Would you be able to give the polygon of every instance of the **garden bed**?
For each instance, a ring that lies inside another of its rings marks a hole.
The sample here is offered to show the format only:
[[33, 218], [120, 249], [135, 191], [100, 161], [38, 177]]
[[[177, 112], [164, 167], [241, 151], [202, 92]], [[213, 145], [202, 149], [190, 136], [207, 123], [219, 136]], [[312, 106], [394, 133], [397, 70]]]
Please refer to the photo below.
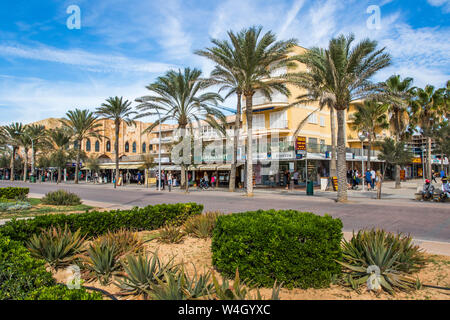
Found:
[[[281, 300], [393, 300], [403, 299], [414, 300], [442, 299], [446, 300], [450, 299], [450, 291], [441, 290], [432, 288], [425, 288], [409, 293], [398, 292], [395, 296], [384, 293], [377, 295], [362, 288], [360, 295], [349, 287], [333, 284], [329, 288], [317, 289], [291, 289], [281, 288], [280, 295]], [[155, 239], [145, 242], [145, 251], [151, 253], [157, 250], [159, 258], [163, 261], [167, 261], [173, 257], [176, 263], [183, 263], [188, 274], [193, 275], [196, 271], [201, 274], [213, 269], [212, 262], [211, 243], [211, 239], [202, 239], [186, 236], [182, 242], [178, 244], [168, 244], [159, 242]], [[433, 285], [443, 287], [450, 287], [450, 257], [444, 256], [425, 254], [429, 261], [425, 268], [416, 274], [423, 284]], [[84, 283], [85, 285], [103, 289], [115, 295], [119, 299], [142, 299], [142, 297], [134, 296], [125, 296], [121, 297], [119, 288], [112, 284], [105, 286], [100, 285], [98, 281]], [[64, 283], [70, 274], [66, 270], [62, 269], [53, 274], [59, 283]], [[145, 240], [159, 233], [159, 230], [153, 231], [143, 231], [139, 232], [140, 237]], [[270, 298], [272, 289], [262, 288], [259, 290], [264, 298]], [[221, 281], [221, 275], [215, 270], [215, 276]]]
[[58, 206], [52, 205], [42, 204], [40, 199], [34, 198], [27, 199], [32, 208], [16, 210], [0, 211], [0, 219], [7, 219], [16, 218], [31, 217], [48, 214], [62, 214], [83, 213], [97, 208], [88, 205], [82, 204], [71, 206]]

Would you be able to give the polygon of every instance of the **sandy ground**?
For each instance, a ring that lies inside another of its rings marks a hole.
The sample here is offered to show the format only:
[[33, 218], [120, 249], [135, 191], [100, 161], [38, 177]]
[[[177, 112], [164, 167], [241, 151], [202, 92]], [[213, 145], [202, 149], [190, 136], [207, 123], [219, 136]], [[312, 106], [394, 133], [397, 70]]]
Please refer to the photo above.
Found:
[[[431, 288], [426, 288], [410, 293], [398, 293], [394, 296], [384, 293], [377, 295], [364, 289], [359, 294], [350, 288], [337, 285], [332, 285], [328, 288], [320, 289], [281, 289], [280, 296], [281, 300], [390, 300], [394, 299], [409, 300], [414, 299], [425, 300], [431, 299], [446, 300], [450, 300], [450, 291]], [[160, 257], [164, 262], [174, 256], [174, 262], [184, 264], [186, 272], [192, 274], [196, 269], [199, 274], [213, 269], [210, 249], [211, 243], [210, 239], [203, 240], [191, 237], [185, 237], [182, 243], [176, 244], [167, 244], [158, 242], [156, 239], [145, 243], [145, 250], [150, 253], [157, 250]], [[429, 258], [429, 262], [426, 267], [414, 276], [417, 276], [423, 284], [433, 285], [443, 287], [450, 287], [450, 257], [445, 256], [425, 254]], [[113, 284], [103, 287], [96, 281], [84, 283], [89, 286], [94, 286], [105, 290], [113, 294], [118, 294], [120, 290]], [[67, 277], [71, 274], [64, 270], [60, 270], [54, 274], [57, 281], [65, 284]], [[260, 291], [263, 297], [270, 298], [272, 289], [261, 288]], [[157, 231], [150, 232], [139, 232], [144, 239]], [[119, 299], [139, 299], [140, 297], [127, 296]], [[220, 275], [216, 272], [216, 276], [221, 280]]]

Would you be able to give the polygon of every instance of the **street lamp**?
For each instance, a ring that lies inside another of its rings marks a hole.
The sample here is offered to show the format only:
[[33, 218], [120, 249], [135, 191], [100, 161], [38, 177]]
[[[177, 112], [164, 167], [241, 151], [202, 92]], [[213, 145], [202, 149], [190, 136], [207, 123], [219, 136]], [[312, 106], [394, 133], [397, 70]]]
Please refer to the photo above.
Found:
[[366, 136], [364, 132], [360, 133], [359, 134], [359, 138], [361, 142], [361, 150], [362, 168], [362, 190], [363, 192], [365, 188], [364, 185], [364, 154], [363, 143], [366, 138]]
[[[17, 131], [15, 133], [19, 135], [22, 134], [26, 135], [29, 139], [30, 138], [32, 145], [32, 150], [31, 167], [31, 178], [30, 182], [33, 182], [34, 180], [34, 147], [34, 143], [33, 139], [28, 133], [24, 132], [21, 133]], [[26, 157], [28, 156], [26, 155], [25, 155]]]

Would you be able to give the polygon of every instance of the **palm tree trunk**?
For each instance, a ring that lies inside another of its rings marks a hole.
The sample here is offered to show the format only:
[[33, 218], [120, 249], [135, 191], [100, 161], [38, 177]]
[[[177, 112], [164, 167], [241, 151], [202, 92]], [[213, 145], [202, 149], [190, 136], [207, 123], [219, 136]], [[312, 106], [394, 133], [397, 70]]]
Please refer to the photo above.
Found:
[[28, 150], [26, 149], [24, 149], [24, 173], [23, 180], [25, 183], [27, 179], [27, 175], [28, 159]]
[[427, 137], [427, 173], [428, 179], [432, 180], [432, 173], [431, 156], [431, 146], [432, 140], [431, 142], [431, 137]]
[[337, 202], [347, 202], [347, 192], [346, 169], [346, 157], [345, 134], [345, 109], [337, 109], [337, 120], [338, 124], [337, 139], [337, 173], [338, 183]]
[[330, 162], [330, 175], [331, 177], [336, 176], [336, 130], [335, 125], [336, 127], [335, 118], [335, 110], [333, 106], [330, 106], [330, 119], [331, 135], [332, 151], [331, 149], [332, 156]]
[[372, 141], [372, 136], [373, 135], [369, 134], [368, 139], [368, 153], [367, 166], [367, 170], [369, 170], [370, 172], [371, 166], [371, 157]]
[[[401, 168], [400, 165], [396, 164], [395, 167], [395, 189], [400, 189], [401, 187], [400, 172]], [[400, 141], [399, 130], [396, 129], [397, 133], [396, 134], [396, 142], [398, 143]], [[399, 127], [398, 123], [397, 125], [397, 127]], [[397, 123], [399, 122], [395, 122]]]
[[77, 184], [78, 184], [78, 180], [79, 166], [80, 157], [81, 149], [81, 141], [78, 141], [77, 154], [76, 158], [75, 175], [75, 179], [74, 183]]
[[253, 180], [252, 147], [252, 98], [253, 94], [249, 95], [246, 95], [246, 110], [247, 132], [247, 152], [246, 156], [247, 168], [246, 176], [247, 184], [247, 196], [253, 196]]
[[16, 152], [16, 147], [13, 146], [12, 151], [12, 153], [10, 163], [10, 181], [14, 181], [14, 160]]
[[58, 167], [58, 174], [57, 183], [58, 185], [61, 181], [61, 167]]
[[115, 177], [114, 188], [116, 188], [119, 178], [119, 136], [120, 126], [120, 122], [116, 121], [115, 124]]
[[241, 103], [241, 95], [239, 92], [237, 95], [237, 109], [235, 121], [234, 135], [233, 152], [233, 157], [231, 165], [230, 178], [229, 185], [229, 189], [230, 193], [235, 191], [236, 178], [237, 158], [238, 138], [240, 126]]

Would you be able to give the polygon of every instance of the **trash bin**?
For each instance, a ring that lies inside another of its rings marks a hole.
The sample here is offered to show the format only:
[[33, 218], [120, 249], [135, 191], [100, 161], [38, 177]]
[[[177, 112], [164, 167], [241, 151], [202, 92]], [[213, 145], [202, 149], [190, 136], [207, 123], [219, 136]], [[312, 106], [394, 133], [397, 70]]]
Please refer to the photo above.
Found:
[[36, 181], [34, 176], [30, 176], [30, 181], [31, 183], [35, 183]]
[[313, 181], [308, 181], [307, 184], [307, 195], [312, 195], [314, 194], [313, 189]]

